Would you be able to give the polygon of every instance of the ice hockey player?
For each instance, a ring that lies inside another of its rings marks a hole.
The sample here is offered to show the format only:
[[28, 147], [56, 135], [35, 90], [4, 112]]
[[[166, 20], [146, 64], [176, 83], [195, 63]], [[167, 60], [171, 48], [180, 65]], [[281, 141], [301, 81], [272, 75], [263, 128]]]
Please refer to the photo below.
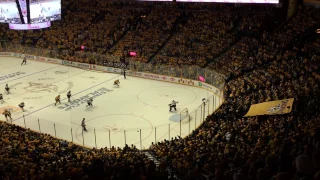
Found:
[[124, 68], [123, 71], [124, 79], [126, 79], [126, 68]]
[[25, 110], [24, 109], [25, 103], [23, 102], [18, 105], [24, 113]]
[[87, 106], [85, 107], [89, 107], [92, 106], [93, 98], [90, 98], [87, 102]]
[[1, 92], [0, 94], [0, 99], [1, 103], [2, 103], [6, 102], [3, 100], [3, 96]]
[[87, 132], [85, 121], [85, 119], [84, 117], [81, 123], [81, 125], [83, 129], [83, 131], [86, 131]]
[[5, 109], [3, 113], [3, 114], [5, 117], [8, 122], [8, 117], [12, 120], [11, 116], [11, 112], [9, 110]]
[[115, 84], [118, 88], [120, 83], [119, 79], [118, 79], [114, 81], [114, 86]]
[[172, 107], [176, 112], [176, 105], [178, 102], [173, 100], [171, 103], [172, 104], [169, 104], [170, 109], [169, 110], [171, 113]]
[[26, 66], [26, 61], [27, 57], [25, 56], [23, 59], [22, 64], [21, 62], [21, 67], [24, 63]]
[[67, 95], [68, 101], [69, 102], [71, 102], [70, 97], [71, 99], [71, 91], [68, 91]]
[[206, 98], [203, 98], [202, 101], [205, 106], [207, 102], [208, 102]]
[[7, 94], [10, 94], [9, 90], [11, 89], [8, 87], [8, 84], [6, 84], [5, 89], [7, 92]]
[[60, 103], [61, 105], [60, 99], [60, 95], [58, 95], [55, 99], [55, 107], [57, 103]]

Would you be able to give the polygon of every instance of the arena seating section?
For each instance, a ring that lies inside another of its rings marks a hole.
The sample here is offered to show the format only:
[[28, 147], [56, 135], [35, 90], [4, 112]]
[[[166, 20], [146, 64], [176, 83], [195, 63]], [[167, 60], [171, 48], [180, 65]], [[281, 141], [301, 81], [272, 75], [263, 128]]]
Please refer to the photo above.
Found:
[[[186, 138], [177, 137], [153, 144], [148, 151], [161, 162], [158, 166], [141, 151], [130, 145], [124, 148], [100, 149], [89, 149], [42, 134], [6, 123], [0, 123], [0, 179], [8, 180], [21, 179], [158, 179], [177, 178], [181, 179], [250, 180], [259, 180], [320, 179], [320, 148], [319, 87], [320, 37], [311, 35], [310, 28], [314, 28], [320, 21], [320, 9], [299, 7], [297, 14], [272, 30], [266, 30], [266, 22], [268, 15], [273, 13], [274, 8], [244, 6], [235, 8], [229, 5], [213, 4], [187, 4], [149, 3], [145, 2], [111, 3], [107, 1], [97, 1], [77, 0], [67, 4], [62, 3], [64, 15], [62, 21], [55, 21], [50, 29], [27, 31], [9, 31], [7, 25], [0, 24], [0, 37], [14, 43], [18, 43], [28, 46], [53, 50], [61, 50], [60, 58], [88, 63], [87, 57], [79, 59], [75, 54], [81, 45], [88, 46], [88, 51], [115, 56], [125, 56], [128, 51], [138, 52], [137, 61], [176, 66], [187, 65], [195, 65], [212, 68], [226, 76], [225, 102], [216, 113], [208, 117], [201, 126]], [[284, 115], [243, 118], [251, 104], [292, 97], [296, 100], [292, 113]], [[171, 172], [176, 176], [168, 176]]]

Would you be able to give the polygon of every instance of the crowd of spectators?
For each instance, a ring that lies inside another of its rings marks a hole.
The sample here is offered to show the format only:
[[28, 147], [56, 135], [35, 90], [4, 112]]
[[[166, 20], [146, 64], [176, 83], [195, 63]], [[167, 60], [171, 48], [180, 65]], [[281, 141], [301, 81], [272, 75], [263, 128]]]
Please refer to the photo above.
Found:
[[157, 169], [155, 163], [149, 160], [145, 154], [140, 152], [133, 146], [127, 146], [121, 149], [112, 147], [111, 149], [89, 149], [61, 140], [54, 138], [47, 134], [41, 134], [8, 123], [0, 122], [0, 130], [1, 134], [0, 143], [0, 179], [5, 180], [17, 180], [28, 179], [37, 180], [60, 179], [74, 179], [89, 180], [93, 179], [97, 180], [108, 179], [118, 180], [131, 179], [136, 180], [145, 179], [166, 179], [168, 176], [163, 165]]
[[83, 38], [81, 44], [82, 45], [87, 47], [89, 51], [97, 52], [101, 54], [105, 52], [114, 45], [114, 43], [118, 41], [132, 25], [135, 20], [139, 17], [139, 13], [135, 9], [130, 6], [122, 6], [118, 4], [111, 4], [106, 1], [98, 1], [98, 7], [100, 10], [101, 15], [91, 24], [89, 28], [84, 31], [81, 35]]
[[[234, 173], [233, 179], [256, 179], [260, 180], [273, 178], [284, 179], [312, 179], [320, 173], [317, 168], [318, 164], [319, 147], [316, 147], [319, 141], [319, 93], [319, 39], [313, 39], [308, 42], [293, 43], [296, 38], [304, 34], [308, 29], [302, 30], [297, 27], [309, 21], [308, 27], [313, 26], [320, 16], [313, 16], [307, 21], [303, 21], [300, 17], [307, 17], [311, 14], [319, 13], [319, 9], [311, 10], [300, 9], [298, 15], [279, 31], [286, 35], [281, 38], [279, 34], [264, 34], [260, 39], [249, 37], [244, 38], [221, 58], [211, 65], [221, 72], [226, 73], [234, 73], [239, 76], [231, 77], [225, 87], [225, 102], [216, 113], [207, 118], [206, 122], [189, 136], [183, 139], [176, 138], [170, 141], [159, 142], [151, 147], [155, 154], [164, 161], [166, 161], [181, 175], [187, 174], [190, 179], [197, 178], [204, 169], [213, 172], [215, 179], [226, 179], [225, 173], [230, 169], [248, 164], [252, 165], [238, 169], [240, 170]], [[295, 98], [295, 105], [291, 114], [285, 115], [242, 118], [248, 110], [250, 105], [285, 98]], [[217, 63], [226, 67], [219, 69]], [[295, 169], [290, 165], [295, 161]], [[299, 30], [293, 31], [286, 26]], [[267, 42], [271, 43], [264, 46]], [[290, 40], [287, 39], [290, 34]]]
[[[230, 7], [226, 5], [214, 5], [216, 4], [205, 5], [189, 3], [182, 5], [176, 5], [161, 3], [154, 6], [152, 3], [144, 2], [116, 3], [107, 1], [95, 0], [90, 2], [82, 0], [69, 3], [63, 2], [62, 9], [65, 13], [64, 17], [58, 21], [54, 21], [49, 29], [28, 31], [10, 31], [6, 32], [8, 37], [12, 43], [20, 44], [53, 50], [66, 50], [58, 57], [64, 59], [78, 61], [87, 62], [86, 58], [77, 58], [73, 57], [76, 51], [80, 51], [80, 47], [84, 46], [86, 52], [93, 52], [110, 56], [113, 62], [115, 56], [119, 62], [120, 57], [127, 56], [129, 51], [133, 51], [137, 52], [136, 61], [148, 62], [155, 55], [154, 63], [176, 65], [198, 65], [203, 67], [208, 63], [228, 49], [235, 42], [236, 38], [234, 33], [230, 33], [231, 30], [236, 28], [239, 19], [243, 19], [238, 30], [244, 30], [248, 27], [255, 27], [255, 23], [250, 22], [248, 19], [254, 19], [255, 22], [263, 23], [263, 13], [255, 15], [243, 13], [240, 8]], [[264, 7], [258, 9], [263, 11]]]
[[[198, 65], [202, 67], [206, 65], [207, 61], [211, 60], [218, 55], [228, 47], [230, 46], [235, 39], [234, 34], [228, 33], [232, 28], [234, 19], [233, 14], [224, 11], [220, 12], [200, 11], [201, 12], [188, 13], [185, 18], [185, 24], [179, 24], [178, 30], [172, 38], [168, 41], [166, 45], [155, 58], [157, 62], [161, 64], [177, 65]], [[210, 17], [215, 17], [213, 19]]]
[[[82, 45], [87, 46], [89, 51], [121, 57], [130, 51], [138, 51], [137, 61], [147, 62], [154, 55], [154, 64], [179, 65], [190, 65], [207, 66], [228, 77], [224, 91], [225, 103], [196, 130], [185, 138], [176, 138], [154, 144], [149, 148], [161, 162], [160, 168], [156, 169], [154, 163], [134, 148], [112, 149], [88, 149], [55, 139], [48, 135], [40, 134], [12, 125], [1, 123], [0, 154], [0, 178], [5, 179], [93, 179], [158, 179], [167, 179], [165, 168], [169, 167], [180, 177], [188, 179], [202, 179], [203, 172], [211, 172], [215, 180], [233, 179], [238, 180], [255, 180], [320, 179], [320, 149], [319, 82], [320, 38], [302, 39], [320, 20], [320, 10], [300, 7], [296, 15], [282, 25], [274, 32], [265, 32], [262, 27], [266, 17], [264, 13], [245, 14], [236, 12], [230, 13], [230, 9], [210, 11], [212, 4], [200, 11], [201, 5], [179, 7], [165, 4], [151, 6], [147, 3], [141, 3], [138, 7], [132, 8], [126, 5], [108, 2], [80, 0], [64, 6], [67, 10], [63, 20], [54, 22], [54, 26], [47, 30], [36, 31], [38, 39], [34, 40], [33, 33], [16, 31], [6, 31], [4, 26], [0, 25], [0, 37], [7, 37], [13, 43], [24, 43], [54, 50], [55, 46], [61, 49], [69, 49], [61, 57], [68, 60], [92, 63], [97, 63], [87, 56], [76, 55], [75, 51]], [[243, 118], [244, 113], [248, 111], [250, 104], [295, 97], [295, 103], [290, 114], [273, 116], [264, 116]], [[244, 35], [237, 42], [236, 31], [256, 32]]]
[[[238, 28], [242, 31], [257, 32], [259, 32], [261, 29], [261, 27], [265, 18], [266, 14], [264, 13], [255, 13], [253, 14], [243, 14], [242, 17], [242, 22], [240, 27]], [[254, 16], [254, 18], [251, 17]]]
[[320, 19], [320, 15], [319, 11], [309, 11], [305, 8], [300, 8], [298, 13], [294, 20], [289, 21], [287, 25], [272, 34], [263, 31], [261, 37], [258, 38], [254, 37], [247, 37], [243, 38], [234, 46], [227, 52], [208, 65], [210, 67], [231, 78], [235, 76], [239, 76], [245, 73], [275, 59], [280, 60], [285, 50], [289, 44], [291, 42], [296, 38], [304, 34], [308, 28], [313, 27]]
[[[170, 159], [175, 169], [181, 170], [191, 168], [191, 172], [198, 171], [192, 168], [205, 168], [213, 172], [217, 172], [216, 176], [222, 176], [222, 174], [231, 167], [220, 167], [221, 163], [225, 163], [232, 167], [238, 167], [249, 162], [254, 162], [260, 158], [280, 153], [281, 143], [288, 139], [291, 144], [296, 145], [303, 141], [301, 138], [313, 136], [319, 127], [319, 114], [318, 109], [314, 109], [319, 103], [319, 88], [318, 84], [319, 80], [318, 67], [319, 58], [315, 54], [319, 53], [319, 41], [304, 45], [301, 53], [299, 49], [287, 51], [281, 60], [276, 60], [271, 63], [265, 68], [260, 68], [244, 76], [231, 81], [226, 86], [226, 103], [212, 116], [208, 118], [206, 123], [190, 136], [184, 139], [179, 139], [172, 141], [166, 141], [156, 145], [152, 148], [159, 157], [166, 157], [163, 159]], [[293, 113], [289, 115], [283, 115], [275, 117], [262, 117], [242, 118], [241, 116], [247, 111], [251, 104], [291, 97], [294, 97], [297, 102]], [[273, 175], [269, 173], [270, 176], [275, 175], [275, 171]], [[196, 164], [190, 164], [191, 161]]]
[[37, 42], [36, 47], [43, 48], [54, 49], [54, 45], [58, 48], [65, 48], [71, 50], [69, 51], [74, 51], [78, 50], [81, 45], [81, 34], [85, 29], [89, 27], [91, 23], [94, 19], [96, 15], [99, 11], [96, 11], [98, 6], [97, 1], [90, 1], [81, 0], [77, 1], [73, 1], [69, 8], [65, 7], [65, 14], [61, 20], [53, 22], [53, 25], [48, 29], [44, 30], [43, 36]]
[[111, 49], [111, 53], [117, 56], [121, 56], [126, 55], [131, 51], [137, 52], [138, 56], [136, 58], [138, 61], [147, 62], [152, 55], [159, 49], [171, 34], [174, 27], [174, 24], [181, 14], [177, 11], [175, 7], [165, 6], [160, 6], [158, 7], [152, 7], [149, 12], [144, 13], [146, 14], [141, 14], [140, 18], [141, 20], [139, 21], [131, 28], [123, 39]]

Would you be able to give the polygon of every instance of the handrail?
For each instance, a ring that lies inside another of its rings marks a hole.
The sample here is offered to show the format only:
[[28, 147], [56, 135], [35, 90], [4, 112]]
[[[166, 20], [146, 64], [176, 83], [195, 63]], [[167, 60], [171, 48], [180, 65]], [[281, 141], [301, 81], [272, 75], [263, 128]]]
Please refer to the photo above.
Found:
[[286, 25], [284, 24], [288, 24], [286, 23], [291, 20], [293, 17], [293, 16], [289, 18], [285, 21], [278, 27], [272, 32], [275, 33], [280, 29]]

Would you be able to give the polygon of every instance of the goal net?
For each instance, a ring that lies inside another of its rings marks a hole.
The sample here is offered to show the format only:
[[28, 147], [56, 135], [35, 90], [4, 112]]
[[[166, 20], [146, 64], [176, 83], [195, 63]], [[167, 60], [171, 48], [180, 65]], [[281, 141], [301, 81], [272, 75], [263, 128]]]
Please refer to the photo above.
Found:
[[189, 123], [190, 120], [191, 122], [191, 116], [190, 116], [187, 108], [186, 108], [180, 112], [180, 119], [181, 123]]

